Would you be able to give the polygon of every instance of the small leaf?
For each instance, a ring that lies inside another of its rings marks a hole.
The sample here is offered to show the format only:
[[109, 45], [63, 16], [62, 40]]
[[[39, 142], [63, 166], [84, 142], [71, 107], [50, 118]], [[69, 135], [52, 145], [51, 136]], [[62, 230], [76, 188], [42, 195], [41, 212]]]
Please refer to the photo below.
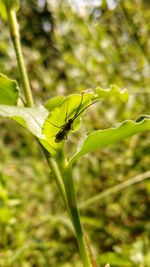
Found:
[[17, 101], [19, 96], [19, 92], [17, 82], [14, 80], [9, 79], [8, 77], [0, 73], [0, 104], [5, 105], [17, 105]]
[[95, 131], [87, 135], [86, 136], [82, 141], [79, 146], [77, 152], [70, 160], [70, 164], [71, 164], [78, 158], [87, 153], [95, 151], [99, 149], [107, 146], [113, 144], [138, 133], [150, 130], [150, 117], [148, 114], [145, 118], [145, 114], [144, 117], [142, 121], [138, 122], [133, 121], [129, 120], [125, 121], [117, 126], [117, 127], [110, 128], [108, 129]]
[[42, 134], [42, 129], [44, 122], [47, 117], [49, 113], [48, 112], [43, 106], [30, 108], [22, 107], [16, 107], [12, 106], [0, 105], [0, 116], [10, 118], [16, 121], [20, 124], [26, 128], [30, 131], [37, 137], [43, 139], [45, 139], [45, 135]]
[[9, 9], [15, 8], [15, 9], [17, 12], [20, 7], [20, 0], [1, 0], [2, 3], [3, 1], [4, 6]]
[[[81, 96], [83, 95], [79, 94], [74, 94], [64, 98], [54, 98], [54, 102], [56, 105], [56, 108], [54, 108], [47, 118], [44, 124], [43, 128], [43, 132], [46, 136], [46, 141], [56, 150], [63, 146], [63, 142], [66, 137], [67, 139], [67, 135], [70, 131], [77, 130], [80, 125], [80, 118], [82, 114], [75, 119], [70, 130], [63, 133], [65, 134], [60, 142], [56, 142], [56, 135], [62, 130], [64, 125], [68, 122], [68, 120], [73, 118], [78, 110], [80, 114], [80, 111], [86, 107], [95, 96], [94, 93], [84, 93], [82, 98]], [[49, 105], [50, 109], [55, 106], [55, 105], [51, 104], [53, 103], [53, 99], [49, 102], [50, 106]]]
[[95, 90], [98, 95], [99, 98], [103, 98], [114, 97], [120, 98], [123, 102], [127, 102], [128, 100], [128, 91], [125, 89], [121, 91], [117, 86], [113, 85], [111, 85], [109, 89], [103, 89], [99, 87], [98, 86]]
[[3, 19], [6, 20], [7, 18], [7, 14], [5, 6], [2, 0], [0, 0], [0, 13]]
[[20, 0], [0, 0], [0, 14], [1, 14], [3, 19], [6, 20], [7, 20], [7, 9], [15, 9], [16, 13], [19, 9], [20, 7]]
[[57, 96], [49, 99], [44, 106], [49, 110], [50, 113], [54, 108], [56, 108], [58, 106], [64, 101], [65, 97], [66, 96], [60, 95], [62, 96]]
[[3, 19], [6, 20], [7, 20], [7, 9], [15, 9], [16, 13], [19, 9], [20, 7], [20, 0], [0, 0], [0, 13]]

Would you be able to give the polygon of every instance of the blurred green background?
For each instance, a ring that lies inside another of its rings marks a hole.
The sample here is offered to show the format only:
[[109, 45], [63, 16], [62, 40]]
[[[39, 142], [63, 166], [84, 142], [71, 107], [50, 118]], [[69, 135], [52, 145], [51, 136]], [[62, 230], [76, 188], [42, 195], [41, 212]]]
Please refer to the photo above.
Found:
[[[49, 0], [21, 0], [21, 8], [18, 14], [23, 51], [36, 104], [43, 103], [49, 98], [59, 94], [68, 94], [99, 86], [106, 88], [111, 84], [115, 84], [121, 88], [127, 88], [129, 92], [129, 101], [125, 105], [116, 99], [108, 99], [89, 109], [85, 117], [81, 130], [77, 134], [70, 136], [66, 149], [69, 153], [73, 145], [85, 131], [107, 128], [126, 119], [136, 119], [139, 114], [148, 114], [150, 110], [150, 4], [149, 0], [115, 0], [98, 0], [90, 1], [65, 0], [61, 1]], [[0, 259], [0, 267], [58, 267], [78, 267], [82, 266], [76, 243], [69, 218], [64, 208], [55, 183], [40, 149], [31, 134], [14, 122], [1, 119], [0, 130]], [[150, 267], [150, 181], [146, 180], [81, 210], [81, 218], [96, 257], [101, 265], [110, 262], [112, 267]], [[83, 201], [117, 184], [149, 170], [150, 162], [150, 136], [148, 132], [132, 137], [112, 146], [85, 157], [73, 167], [78, 203]], [[20, 82], [16, 59], [12, 44], [10, 40], [7, 23], [0, 19], [0, 71]]]

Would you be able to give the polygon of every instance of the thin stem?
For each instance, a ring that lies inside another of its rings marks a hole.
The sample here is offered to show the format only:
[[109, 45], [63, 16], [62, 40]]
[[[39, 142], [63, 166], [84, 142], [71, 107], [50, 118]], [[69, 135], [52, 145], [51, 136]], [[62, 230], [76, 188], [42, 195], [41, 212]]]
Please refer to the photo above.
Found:
[[54, 175], [57, 186], [61, 195], [65, 205], [68, 211], [69, 211], [68, 205], [67, 198], [66, 194], [65, 189], [62, 178], [59, 171], [58, 166], [56, 162], [53, 158], [49, 157], [48, 162], [51, 169]]
[[80, 218], [78, 210], [76, 201], [76, 197], [73, 179], [72, 174], [72, 170], [68, 167], [66, 167], [66, 168], [63, 175], [66, 192], [68, 203], [69, 209], [71, 214], [71, 218], [75, 231], [81, 256], [85, 267], [95, 267], [97, 266], [94, 260], [93, 261], [93, 256], [92, 254], [90, 249], [89, 251], [89, 245], [84, 233], [83, 229], [81, 225]]
[[63, 201], [68, 211], [68, 205], [67, 198], [64, 185], [62, 178], [60, 174], [58, 166], [54, 158], [51, 157], [49, 153], [40, 142], [38, 139], [36, 139], [42, 150], [44, 154], [48, 164], [54, 175], [55, 180], [60, 194], [61, 194]]
[[66, 167], [65, 176], [65, 180], [70, 182], [68, 184], [63, 182], [63, 179], [58, 166], [54, 158], [48, 156], [47, 151], [45, 151], [42, 147], [43, 150], [48, 163], [54, 175], [55, 180], [65, 205], [67, 209], [73, 225], [76, 235], [80, 252], [84, 265], [84, 267], [93, 267], [91, 264], [85, 237], [84, 236], [80, 221], [79, 214], [77, 208], [75, 196], [74, 185], [72, 179], [69, 179], [73, 176], [69, 174], [69, 177], [68, 174], [68, 170]]
[[42, 150], [43, 150], [48, 163], [54, 175], [55, 180], [64, 203], [67, 209], [73, 225], [75, 231], [78, 244], [80, 252], [84, 265], [84, 267], [96, 267], [96, 264], [95, 266], [91, 264], [91, 259], [89, 251], [88, 252], [89, 248], [87, 244], [87, 241], [84, 235], [81, 224], [76, 202], [74, 186], [72, 178], [72, 173], [66, 167], [64, 176], [65, 181], [69, 181], [67, 182], [63, 183], [63, 179], [58, 166], [54, 158], [50, 157], [45, 149], [42, 146]]
[[26, 104], [29, 107], [33, 106], [33, 100], [31, 90], [27, 73], [24, 61], [21, 45], [20, 41], [19, 28], [16, 16], [16, 14], [15, 10], [11, 8], [7, 8], [7, 12], [9, 27], [11, 38], [15, 49], [18, 65], [19, 70], [24, 93], [25, 94]]
[[72, 177], [72, 171], [64, 167], [65, 170], [62, 178], [59, 168], [54, 158], [48, 156], [47, 151], [44, 151], [47, 161], [54, 175], [55, 180], [65, 205], [67, 209], [73, 225], [75, 231], [78, 244], [82, 260], [83, 260], [84, 267], [96, 267], [96, 263], [95, 265], [92, 264], [94, 261], [92, 257], [91, 256], [91, 250], [89, 253], [89, 245], [87, 240], [85, 237], [80, 221], [80, 219], [77, 207], [75, 193], [74, 185]]

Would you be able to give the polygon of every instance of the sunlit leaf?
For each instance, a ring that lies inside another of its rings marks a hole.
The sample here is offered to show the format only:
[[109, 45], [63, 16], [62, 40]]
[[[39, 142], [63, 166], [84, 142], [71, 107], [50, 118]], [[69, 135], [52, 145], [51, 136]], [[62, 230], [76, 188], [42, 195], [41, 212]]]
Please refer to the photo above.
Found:
[[6, 20], [7, 18], [7, 11], [5, 10], [10, 9], [15, 9], [15, 11], [18, 11], [20, 7], [20, 0], [0, 0], [0, 13], [2, 17], [2, 18]]
[[[63, 141], [66, 139], [69, 132], [72, 131], [77, 130], [80, 125], [80, 118], [82, 114], [82, 110], [86, 107], [95, 96], [94, 93], [84, 93], [83, 95], [79, 94], [74, 94], [67, 97], [63, 99], [60, 99], [60, 103], [49, 115], [46, 120], [44, 124], [43, 130], [43, 134], [45, 134], [47, 142], [55, 149], [59, 148], [63, 145]], [[75, 118], [70, 130], [70, 131], [64, 131], [64, 136], [62, 132], [62, 140], [61, 137], [59, 142], [56, 141], [56, 137], [59, 132], [63, 130], [63, 126], [67, 123], [69, 119], [72, 119], [75, 115], [76, 113], [76, 118]], [[78, 116], [79, 114], [80, 112], [80, 116]], [[57, 100], [56, 97], [55, 100]]]
[[[64, 130], [65, 126], [68, 122], [68, 120], [73, 118], [75, 116], [76, 112], [78, 113], [85, 108], [89, 105], [90, 101], [93, 102], [97, 99], [106, 98], [104, 97], [113, 96], [118, 97], [118, 96], [125, 101], [126, 99], [127, 101], [127, 91], [121, 92], [117, 87], [113, 86], [108, 90], [102, 89], [103, 88], [98, 88], [97, 87], [95, 91], [88, 91], [84, 93], [83, 94], [83, 100], [81, 94], [77, 94], [71, 95], [67, 97], [62, 96], [58, 96], [47, 101], [45, 105], [46, 108], [50, 111], [52, 111], [49, 115], [44, 124], [43, 131], [43, 132], [46, 136], [46, 141], [56, 150], [63, 146], [64, 140], [66, 140], [70, 132], [78, 129], [80, 125], [81, 120], [80, 119], [81, 116], [77, 116], [72, 125], [70, 130]], [[78, 109], [80, 106], [80, 111]]]
[[6, 20], [7, 18], [7, 14], [5, 6], [2, 0], [0, 0], [0, 13], [2, 17], [2, 18]]
[[117, 126], [117, 127], [110, 128], [108, 129], [95, 131], [89, 134], [81, 141], [76, 154], [71, 158], [70, 163], [74, 162], [77, 159], [83, 155], [90, 152], [93, 152], [99, 149], [107, 146], [113, 144], [138, 133], [150, 130], [150, 116], [148, 115], [145, 117], [144, 115], [144, 119], [139, 122], [137, 122], [130, 120], [125, 121]]
[[9, 79], [8, 77], [2, 74], [0, 74], [0, 104], [5, 105], [16, 105], [17, 103], [18, 98], [19, 96], [19, 92], [17, 82], [14, 80]]
[[0, 105], [0, 116], [5, 117], [7, 117], [16, 121], [23, 126], [33, 133], [36, 137], [43, 139], [46, 137], [42, 134], [42, 127], [45, 120], [48, 115], [48, 112], [43, 106], [37, 107], [28, 108], [24, 107], [16, 107], [12, 106]]
[[65, 97], [66, 96], [61, 95], [59, 96], [58, 96], [51, 98], [45, 103], [45, 107], [49, 110], [49, 113], [51, 111], [58, 106], [64, 101]]
[[113, 97], [121, 99], [123, 102], [127, 102], [128, 100], [128, 91], [125, 89], [121, 91], [116, 85], [111, 85], [109, 89], [103, 89], [99, 87], [98, 86], [95, 90], [99, 97], [100, 98], [104, 98]]
[[15, 8], [17, 12], [18, 8], [19, 10], [20, 4], [20, 0], [1, 0], [1, 3], [2, 1], [6, 8], [7, 7], [8, 9], [12, 8]]

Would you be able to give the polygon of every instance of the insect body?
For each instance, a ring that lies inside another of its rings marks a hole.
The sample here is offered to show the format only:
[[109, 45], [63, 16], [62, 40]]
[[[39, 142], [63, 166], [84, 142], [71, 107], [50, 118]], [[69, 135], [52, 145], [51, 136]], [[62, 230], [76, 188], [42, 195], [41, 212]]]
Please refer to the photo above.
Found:
[[60, 131], [56, 134], [55, 138], [55, 142], [58, 143], [62, 141], [63, 140], [67, 139], [67, 135], [70, 130], [71, 130], [73, 122], [74, 122], [74, 121], [73, 117], [72, 119], [69, 119], [68, 122], [67, 122], [60, 127]]
[[66, 139], [67, 139], [67, 135], [68, 133], [72, 128], [72, 126], [76, 118], [80, 116], [88, 107], [94, 104], [100, 100], [97, 100], [85, 107], [81, 110], [80, 110], [82, 105], [83, 97], [83, 93], [81, 96], [81, 100], [76, 112], [74, 116], [67, 121], [67, 119], [65, 119], [66, 121], [66, 123], [65, 123], [61, 126], [59, 131], [58, 132], [55, 136], [55, 142], [58, 143]]

